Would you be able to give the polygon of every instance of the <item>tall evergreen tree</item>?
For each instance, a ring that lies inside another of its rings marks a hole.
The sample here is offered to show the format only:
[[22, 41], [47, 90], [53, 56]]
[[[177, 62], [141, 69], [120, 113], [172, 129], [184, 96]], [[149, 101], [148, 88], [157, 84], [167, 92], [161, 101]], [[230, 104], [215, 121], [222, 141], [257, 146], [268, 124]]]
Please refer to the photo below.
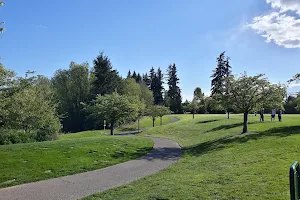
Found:
[[163, 84], [164, 83], [163, 78], [163, 74], [160, 68], [159, 67], [156, 74], [157, 80], [157, 87], [156, 91], [157, 89], [156, 93], [157, 91], [156, 98], [157, 96], [156, 103], [158, 105], [163, 105], [164, 101], [163, 103], [163, 93], [164, 89]]
[[213, 78], [211, 82], [211, 95], [216, 101], [217, 99], [226, 111], [228, 115], [228, 120], [229, 118], [229, 111], [232, 110], [231, 106], [231, 102], [228, 101], [227, 94], [229, 93], [228, 88], [228, 83], [223, 80], [228, 80], [228, 77], [232, 76], [231, 75], [231, 66], [229, 61], [230, 59], [228, 56], [225, 60], [225, 51], [220, 54], [220, 55], [217, 59], [217, 66], [215, 70], [213, 70], [213, 74], [212, 74], [211, 78]]
[[92, 95], [94, 99], [97, 95], [111, 94], [117, 90], [120, 89], [121, 85], [121, 81], [122, 79], [119, 75], [117, 71], [112, 69], [112, 65], [110, 59], [101, 52], [93, 62], [94, 66], [92, 73], [94, 75], [95, 79], [92, 84]]
[[136, 80], [137, 79], [137, 75], [135, 71], [134, 71], [131, 78], [135, 79]]
[[127, 79], [131, 78], [131, 71], [129, 70], [127, 75]]
[[221, 92], [223, 78], [225, 77], [225, 51], [220, 54], [220, 55], [217, 59], [217, 66], [213, 72], [212, 76], [210, 77], [212, 78], [211, 85], [211, 93], [212, 95], [216, 94], [220, 94]]
[[142, 81], [142, 78], [139, 72], [137, 75], [136, 82], [139, 83]]
[[150, 86], [150, 80], [147, 73], [146, 73], [142, 75], [142, 79], [144, 84], [148, 87]]
[[177, 76], [177, 69], [175, 64], [171, 64], [173, 65], [169, 65], [167, 72], [168, 74], [168, 87], [169, 85], [168, 95], [170, 103], [170, 110], [176, 113], [183, 113], [183, 110], [181, 102], [182, 102], [181, 91], [178, 85], [179, 83], [179, 79]]
[[159, 67], [157, 74], [155, 71], [153, 67], [152, 67], [150, 71], [149, 79], [150, 81], [150, 89], [153, 93], [154, 103], [156, 105], [162, 105], [163, 103], [163, 93], [163, 75]]

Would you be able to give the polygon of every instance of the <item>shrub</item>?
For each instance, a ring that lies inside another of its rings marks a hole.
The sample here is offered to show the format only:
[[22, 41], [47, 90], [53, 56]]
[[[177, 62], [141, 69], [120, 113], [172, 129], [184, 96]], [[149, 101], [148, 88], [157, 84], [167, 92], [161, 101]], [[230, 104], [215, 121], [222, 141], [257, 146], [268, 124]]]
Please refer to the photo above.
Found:
[[6, 129], [0, 129], [0, 145], [15, 144], [20, 143], [24, 143], [31, 142], [35, 141], [35, 138], [36, 134], [34, 133], [26, 133], [26, 132], [22, 130]]

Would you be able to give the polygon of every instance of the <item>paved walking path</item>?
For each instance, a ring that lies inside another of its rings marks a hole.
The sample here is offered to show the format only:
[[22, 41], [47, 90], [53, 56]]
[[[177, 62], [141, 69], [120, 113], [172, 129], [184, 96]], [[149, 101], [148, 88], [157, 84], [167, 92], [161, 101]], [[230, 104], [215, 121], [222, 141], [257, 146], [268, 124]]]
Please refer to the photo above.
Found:
[[15, 186], [7, 188], [0, 189], [0, 200], [69, 200], [78, 199], [100, 192], [126, 184], [146, 176], [156, 173], [161, 170], [166, 168], [170, 165], [178, 160], [181, 154], [181, 147], [174, 141], [163, 138], [151, 138], [154, 142], [154, 149], [140, 159], [130, 161], [98, 170], [52, 179]]

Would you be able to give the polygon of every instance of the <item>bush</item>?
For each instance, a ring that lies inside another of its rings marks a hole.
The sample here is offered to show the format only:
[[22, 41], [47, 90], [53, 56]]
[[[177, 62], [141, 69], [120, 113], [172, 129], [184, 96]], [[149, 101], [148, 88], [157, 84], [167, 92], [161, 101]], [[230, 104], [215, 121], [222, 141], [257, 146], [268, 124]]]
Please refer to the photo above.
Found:
[[0, 145], [15, 144], [20, 143], [24, 143], [31, 142], [35, 141], [35, 138], [36, 134], [34, 133], [26, 133], [26, 132], [21, 130], [7, 129], [0, 129]]

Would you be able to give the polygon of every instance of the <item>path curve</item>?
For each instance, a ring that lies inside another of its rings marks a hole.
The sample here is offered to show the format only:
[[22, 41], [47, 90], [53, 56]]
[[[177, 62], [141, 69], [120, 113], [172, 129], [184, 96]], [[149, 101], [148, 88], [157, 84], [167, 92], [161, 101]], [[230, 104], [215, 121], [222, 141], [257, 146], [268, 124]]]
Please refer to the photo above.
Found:
[[180, 158], [181, 154], [181, 149], [178, 143], [172, 140], [164, 138], [154, 138], [146, 137], [154, 140], [154, 147], [149, 153], [139, 159], [134, 160], [101, 169], [78, 174], [35, 182], [11, 187], [0, 189], [0, 199], [3, 200], [68, 200], [78, 199], [113, 188], [127, 184], [133, 181], [158, 172], [166, 168]]

